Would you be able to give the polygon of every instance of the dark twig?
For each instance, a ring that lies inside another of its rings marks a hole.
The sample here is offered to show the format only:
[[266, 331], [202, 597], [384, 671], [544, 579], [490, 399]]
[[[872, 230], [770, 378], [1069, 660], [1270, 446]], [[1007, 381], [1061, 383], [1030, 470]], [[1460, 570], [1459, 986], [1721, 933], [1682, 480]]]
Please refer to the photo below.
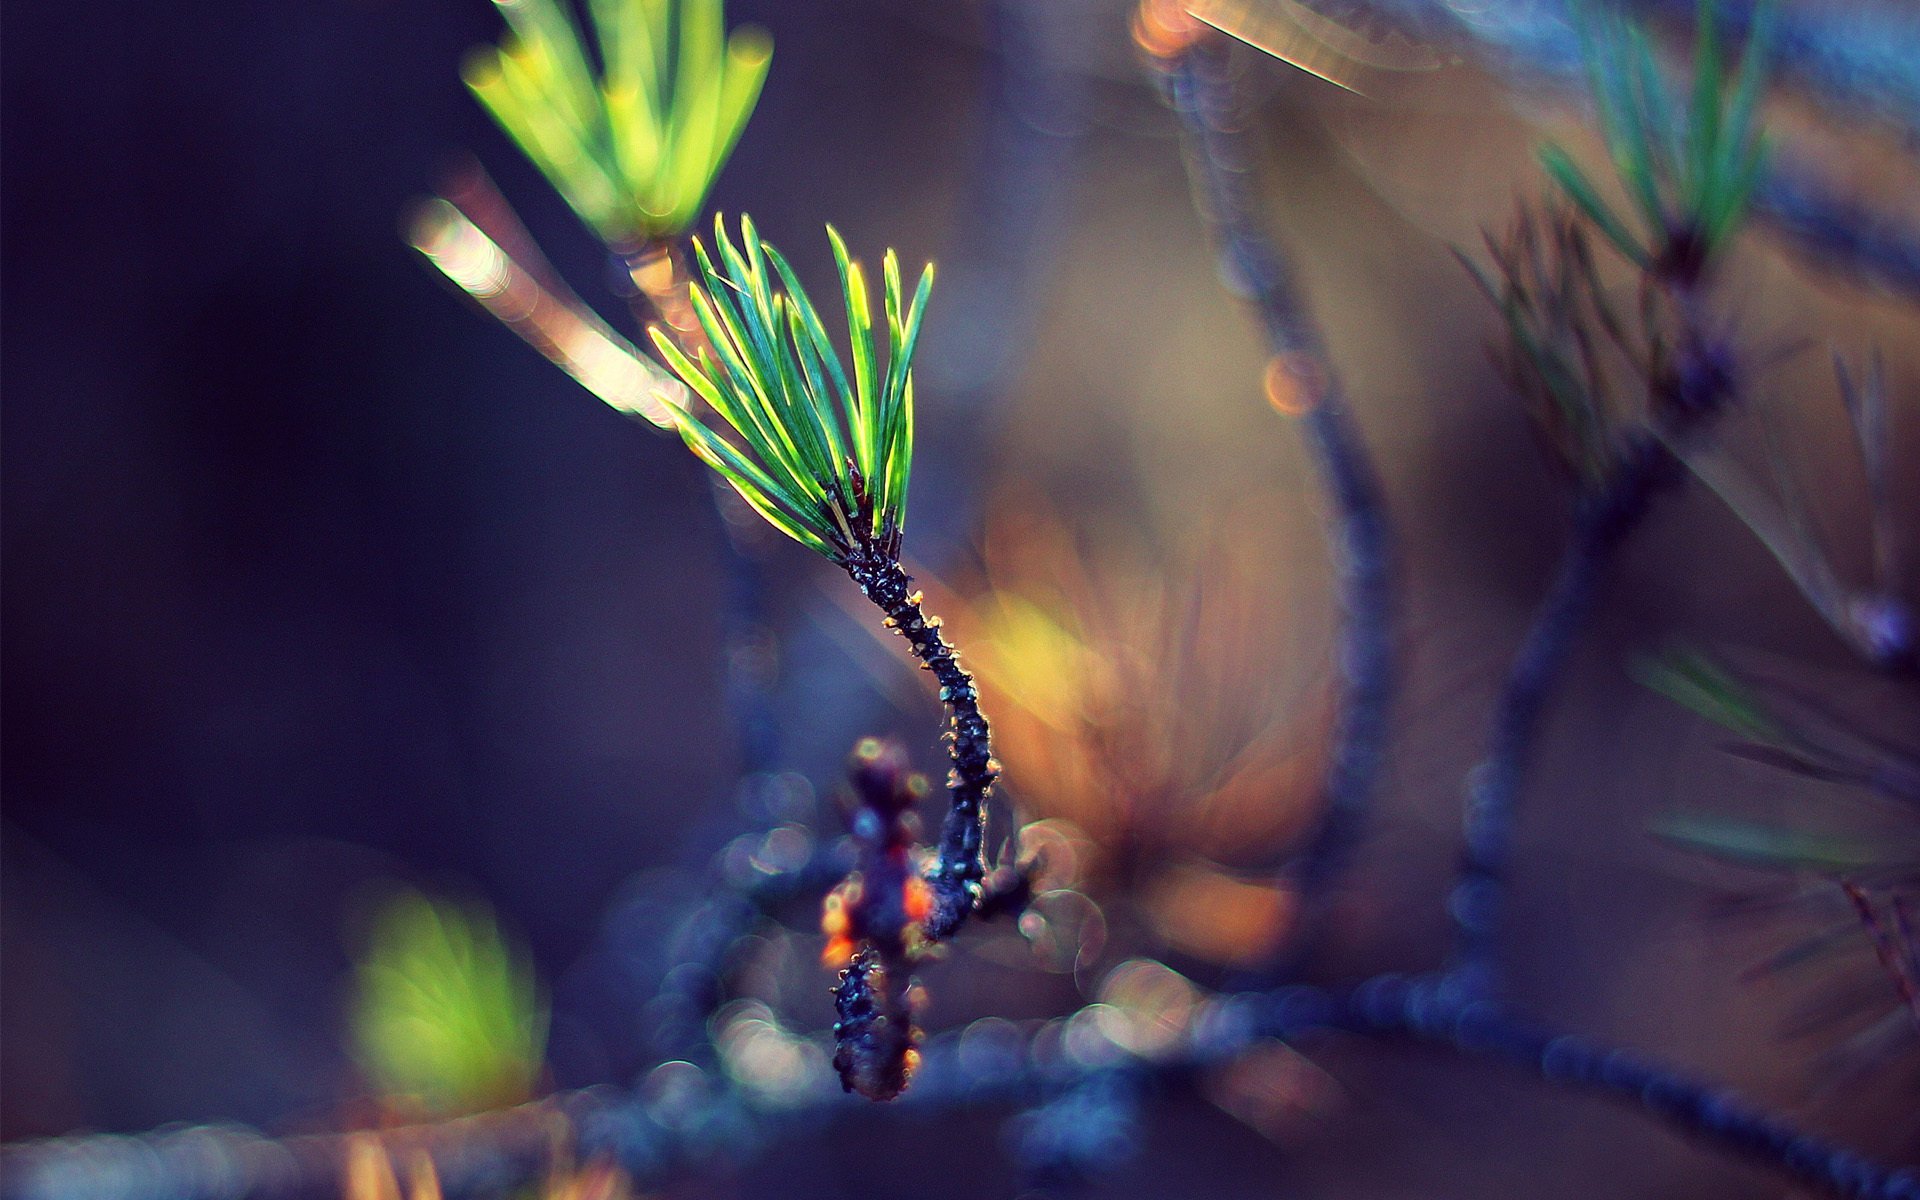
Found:
[[1335, 662], [1343, 687], [1324, 787], [1325, 812], [1310, 844], [1292, 867], [1304, 895], [1319, 904], [1342, 868], [1359, 835], [1379, 777], [1396, 679], [1391, 650], [1394, 606], [1391, 538], [1382, 490], [1317, 327], [1282, 254], [1260, 228], [1243, 119], [1232, 94], [1225, 47], [1215, 35], [1196, 33], [1194, 40], [1158, 61], [1169, 98], [1187, 133], [1189, 173], [1235, 279], [1256, 306], [1274, 358], [1269, 368], [1269, 387], [1287, 388], [1330, 503], [1330, 532], [1341, 619]]
[[[1878, 962], [1891, 981], [1901, 1004], [1915, 1024], [1920, 1029], [1920, 992], [1916, 992], [1915, 980], [1908, 975], [1908, 953], [1902, 951], [1909, 931], [1896, 927], [1891, 929], [1881, 920], [1871, 896], [1858, 884], [1850, 880], [1842, 880], [1840, 886], [1872, 943]], [[1890, 905], [1898, 923], [1899, 909]]]
[[[992, 444], [1041, 324], [1038, 312], [1059, 258], [1080, 172], [1078, 164], [1095, 80], [1073, 66], [1086, 33], [1084, 12], [1071, 5], [1034, 4], [1029, 0], [991, 0], [976, 7], [986, 41], [975, 104], [979, 111], [978, 144], [965, 169], [951, 227], [938, 255], [943, 288], [985, 298], [984, 302], [935, 306], [916, 358], [917, 446], [913, 480], [915, 560], [937, 573], [948, 569], [976, 540], [987, 495], [971, 448]], [[873, 683], [821, 620], [797, 622], [783, 637], [785, 670], [779, 697], [793, 767], [817, 779], [835, 772], [845, 747], [872, 730], [877, 716]]]
[[[1071, 193], [1078, 136], [1077, 129], [1089, 82], [1062, 62], [1080, 31], [1073, 17], [1015, 0], [995, 0], [985, 9], [992, 43], [982, 84], [983, 141], [942, 267], [948, 280], [974, 278], [999, 301], [959, 316], [937, 309], [928, 319], [966, 334], [929, 337], [919, 357], [923, 435], [929, 445], [986, 437], [1024, 352], [1039, 284], [1056, 255], [1057, 229]], [[871, 704], [854, 693], [864, 686], [839, 645], [823, 637], [816, 622], [783, 631], [776, 644], [765, 611], [761, 544], [739, 545], [738, 526], [727, 520], [726, 566], [729, 600], [723, 611], [723, 637], [729, 660], [729, 701], [744, 774], [787, 765], [804, 771], [827, 769], [819, 747], [844, 746], [867, 727]], [[923, 561], [947, 558], [977, 521], [979, 478], [954, 454], [922, 454], [915, 470], [916, 536]], [[723, 999], [709, 966], [669, 973], [650, 1009], [682, 1014], [671, 1058], [698, 1053], [713, 1006]], [[730, 890], [718, 884], [707, 905], [711, 946], [728, 947], [765, 915], [765, 903], [740, 904]], [[849, 866], [824, 846], [802, 884], [773, 876], [764, 888], [793, 892], [794, 908], [817, 903]], [[717, 804], [686, 839], [697, 855], [735, 830], [737, 809]], [[989, 876], [980, 915], [1022, 907], [1021, 880], [1012, 876], [1003, 892]], [[752, 661], [776, 645], [785, 668], [774, 681]], [[739, 503], [715, 480], [722, 511]], [[639, 291], [658, 276], [632, 279]]]
[[1619, 547], [1640, 522], [1657, 493], [1680, 480], [1678, 465], [1662, 443], [1648, 433], [1630, 436], [1606, 477], [1577, 501], [1572, 533], [1552, 582], [1511, 665], [1496, 706], [1487, 754], [1471, 773], [1463, 817], [1465, 844], [1463, 863], [1448, 904], [1458, 935], [1456, 969], [1469, 990], [1481, 995], [1496, 983], [1494, 958], [1502, 928], [1511, 859], [1515, 810], [1547, 698], [1579, 631], [1593, 607]]
[[979, 705], [973, 681], [939, 631], [941, 621], [924, 613], [921, 598], [895, 556], [873, 547], [864, 547], [843, 563], [850, 576], [868, 598], [885, 613], [888, 624], [906, 639], [914, 655], [935, 676], [948, 717], [947, 739], [952, 768], [948, 782], [950, 801], [939, 843], [937, 858], [927, 877], [933, 892], [933, 910], [922, 926], [930, 940], [944, 940], [956, 933], [981, 897], [986, 868], [983, 850], [987, 797], [1000, 770], [991, 753], [989, 724]]
[[1541, 1078], [1604, 1094], [1639, 1108], [1647, 1117], [1718, 1149], [1777, 1169], [1827, 1193], [1844, 1197], [1887, 1200], [1920, 1198], [1920, 1178], [1910, 1171], [1892, 1171], [1852, 1151], [1803, 1132], [1759, 1108], [1734, 1091], [1694, 1079], [1682, 1071], [1637, 1053], [1543, 1026], [1462, 992], [1453, 979], [1400, 980], [1387, 975], [1362, 986], [1337, 1007], [1330, 1024], [1384, 1034], [1403, 1034], [1471, 1054], [1504, 1060], [1537, 1073]]
[[[950, 1035], [928, 1043], [919, 1082], [899, 1102], [919, 1112], [1003, 1106], [1078, 1095], [1101, 1077], [1176, 1080], [1230, 1061], [1267, 1039], [1302, 1039], [1324, 1031], [1415, 1041], [1461, 1054], [1509, 1062], [1542, 1078], [1610, 1098], [1709, 1148], [1770, 1167], [1827, 1194], [1858, 1200], [1920, 1200], [1920, 1178], [1911, 1170], [1893, 1170], [1767, 1114], [1737, 1093], [1630, 1050], [1547, 1027], [1464, 993], [1449, 979], [1386, 974], [1344, 992], [1302, 985], [1218, 997], [1200, 1004], [1181, 1039], [1144, 1058], [1111, 1046], [1105, 1065], [1089, 1065], [1082, 1057], [1034, 1052], [1045, 1028], [1031, 1029], [992, 1054]], [[141, 1136], [58, 1139], [7, 1148], [1, 1194], [9, 1200], [118, 1200], [163, 1195], [184, 1200], [337, 1196], [345, 1154], [354, 1140], [374, 1137], [393, 1149], [428, 1153], [452, 1196], [538, 1180], [555, 1156], [613, 1156], [644, 1185], [682, 1176], [723, 1159], [733, 1169], [785, 1138], [818, 1135], [817, 1117], [850, 1111], [824, 1078], [795, 1105], [766, 1109], [732, 1084], [692, 1090], [672, 1112], [638, 1095], [601, 1090], [570, 1093], [510, 1112], [373, 1134], [313, 1135], [276, 1140], [236, 1127], [177, 1130]]]
[[922, 939], [918, 931], [932, 904], [931, 888], [915, 871], [913, 809], [926, 784], [923, 778], [912, 773], [907, 755], [898, 745], [867, 738], [856, 747], [851, 766], [853, 840], [858, 847], [856, 871], [828, 898], [824, 923], [830, 938], [823, 956], [829, 962], [848, 961], [835, 987], [835, 1065], [844, 1089], [874, 1100], [892, 1100], [905, 1089], [919, 1060], [919, 1037], [910, 996], [911, 959]]

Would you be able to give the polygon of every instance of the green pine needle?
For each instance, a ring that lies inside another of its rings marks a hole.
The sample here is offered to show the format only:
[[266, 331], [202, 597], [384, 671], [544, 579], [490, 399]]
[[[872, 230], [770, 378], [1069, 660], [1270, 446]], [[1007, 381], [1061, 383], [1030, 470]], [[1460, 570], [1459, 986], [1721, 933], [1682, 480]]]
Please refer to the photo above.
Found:
[[1645, 657], [1634, 664], [1633, 673], [1640, 683], [1738, 735], [1774, 747], [1790, 747], [1799, 744], [1754, 690], [1708, 655], [1677, 648], [1662, 655]]
[[1846, 876], [1904, 865], [1911, 861], [1915, 849], [1910, 843], [1840, 836], [1682, 811], [1654, 821], [1654, 831], [1661, 837], [1680, 846], [1727, 861], [1758, 868], [1800, 870], [1816, 873]]
[[595, 233], [609, 245], [631, 245], [684, 232], [696, 219], [759, 96], [771, 56], [771, 40], [755, 26], [724, 34], [721, 0], [591, 0], [590, 15], [602, 70], [597, 73], [566, 0], [495, 0], [510, 28], [500, 45], [474, 51], [463, 74], [475, 96]]
[[1622, 222], [1599, 196], [1598, 192], [1566, 151], [1556, 144], [1549, 143], [1539, 148], [1537, 155], [1542, 166], [1576, 206], [1629, 260], [1644, 267], [1649, 263], [1649, 257]]
[[905, 522], [914, 428], [911, 365], [934, 275], [931, 263], [924, 269], [910, 302], [905, 296], [896, 255], [888, 249], [883, 269], [884, 364], [880, 359], [866, 277], [835, 229], [827, 227], [839, 274], [853, 367], [850, 377], [817, 311], [784, 256], [758, 236], [750, 217], [741, 216], [739, 247], [716, 216], [713, 253], [696, 238], [694, 248], [701, 279], [689, 293], [710, 348], [691, 358], [659, 328], [649, 331], [670, 368], [702, 398], [719, 421], [716, 427], [689, 413], [677, 414], [687, 444], [778, 530], [839, 563], [872, 552], [894, 557]]
[[1700, 0], [1690, 82], [1678, 95], [1665, 83], [1646, 32], [1614, 15], [1592, 14], [1581, 29], [1589, 79], [1602, 134], [1620, 184], [1644, 237], [1602, 201], [1598, 190], [1559, 146], [1544, 146], [1539, 157], [1553, 180], [1627, 258], [1643, 268], [1689, 270], [1692, 256], [1712, 257], [1728, 240], [1744, 218], [1768, 155], [1768, 140], [1756, 126], [1756, 113], [1765, 87], [1777, 0], [1757, 2], [1736, 74], [1721, 38], [1714, 2]]

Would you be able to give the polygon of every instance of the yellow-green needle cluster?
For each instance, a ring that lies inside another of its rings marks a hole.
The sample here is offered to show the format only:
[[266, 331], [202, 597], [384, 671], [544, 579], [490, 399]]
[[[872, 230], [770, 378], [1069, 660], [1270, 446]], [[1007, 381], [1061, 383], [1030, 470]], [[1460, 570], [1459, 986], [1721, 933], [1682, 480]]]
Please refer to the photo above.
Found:
[[866, 278], [835, 230], [828, 228], [841, 284], [853, 368], [850, 378], [815, 307], [780, 251], [759, 238], [750, 217], [741, 217], [742, 246], [736, 247], [719, 218], [715, 220], [715, 259], [696, 238], [695, 249], [701, 280], [691, 288], [692, 303], [713, 353], [692, 358], [656, 327], [652, 338], [668, 364], [739, 440], [739, 446], [695, 415], [678, 413], [680, 430], [688, 445], [778, 530], [843, 565], [857, 558], [896, 558], [904, 524], [913, 446], [912, 359], [934, 271], [929, 263], [909, 304], [903, 291], [897, 256], [888, 249], [883, 266], [886, 361], [881, 365]]
[[478, 49], [465, 65], [465, 80], [486, 108], [602, 241], [619, 248], [678, 234], [692, 224], [758, 98], [771, 56], [771, 41], [764, 31], [750, 26], [725, 34], [721, 0], [591, 0], [590, 11], [601, 69], [596, 71], [576, 22], [561, 0], [495, 0], [510, 28], [499, 46]]

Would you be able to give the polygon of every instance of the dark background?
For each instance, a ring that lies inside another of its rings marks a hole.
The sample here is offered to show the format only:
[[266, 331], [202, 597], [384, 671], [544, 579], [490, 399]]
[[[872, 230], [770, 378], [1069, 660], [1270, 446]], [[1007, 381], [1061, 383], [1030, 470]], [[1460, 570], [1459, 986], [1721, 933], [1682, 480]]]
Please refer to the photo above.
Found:
[[[456, 296], [401, 240], [402, 214], [468, 146], [476, 149], [561, 269], [588, 295], [606, 300], [600, 250], [472, 100], [457, 78], [460, 57], [499, 29], [488, 4], [326, 2], [308, 5], [42, 7], [8, 12], [5, 50], [5, 720], [7, 1027], [5, 1137], [216, 1115], [264, 1122], [331, 1101], [343, 1085], [337, 1017], [357, 888], [377, 877], [436, 881], [490, 898], [556, 975], [585, 951], [618, 884], [642, 866], [705, 859], [700, 833], [730, 832], [733, 748], [721, 707], [715, 519], [699, 466], [675, 442], [606, 410]], [[770, 28], [780, 63], [711, 204], [749, 212], [810, 271], [827, 264], [818, 223], [830, 213], [862, 253], [933, 257], [948, 220], [939, 203], [981, 141], [971, 123], [983, 75], [976, 14], [916, 25], [878, 6], [738, 5], [729, 18]], [[803, 553], [780, 547], [776, 569], [811, 590], [819, 574]]]
[[[400, 216], [462, 148], [477, 152], [561, 269], [592, 299], [605, 272], [597, 247], [467, 96], [456, 66], [498, 23], [480, 0], [321, 0], [303, 5], [9, 5], [4, 42], [4, 1012], [0, 1137], [226, 1118], [279, 1127], [322, 1124], [355, 1086], [339, 1035], [356, 915], [375, 883], [400, 878], [486, 896], [560, 981], [591, 951], [623, 882], [645, 867], [697, 865], [737, 824], [733, 740], [723, 712], [716, 521], [698, 465], [674, 441], [611, 413], [455, 295], [401, 241]], [[1257, 511], [1277, 604], [1296, 613], [1310, 651], [1329, 621], [1316, 503], [1292, 434], [1259, 402], [1259, 344], [1213, 276], [1166, 118], [1131, 66], [1120, 4], [1065, 3], [1034, 22], [1074, 86], [1012, 134], [985, 115], [988, 88], [1010, 86], [975, 7], [735, 0], [729, 19], [766, 25], [777, 46], [767, 90], [710, 205], [752, 214], [808, 275], [826, 266], [820, 221], [833, 219], [862, 254], [942, 260], [922, 390], [934, 482], [916, 494], [929, 560], [959, 558], [984, 497], [1039, 494], [1073, 520], [1177, 544], [1216, 513]], [[1480, 351], [1489, 327], [1445, 247], [1502, 218], [1538, 117], [1464, 72], [1401, 109], [1370, 108], [1301, 75], [1255, 65], [1279, 172], [1275, 201], [1404, 515], [1413, 671], [1385, 814], [1364, 862], [1355, 969], [1426, 963], [1436, 952], [1458, 793], [1498, 671], [1558, 541], [1556, 483]], [[1734, 976], [1767, 935], [1707, 926], [1699, 873], [1645, 839], [1645, 819], [1674, 801], [1772, 786], [1713, 754], [1713, 738], [1625, 680], [1626, 655], [1675, 634], [1757, 647], [1870, 708], [1879, 702], [1744, 531], [1707, 498], [1693, 495], [1651, 528], [1573, 670], [1526, 841], [1522, 988], [1563, 1020], [1664, 1050], [1871, 1143], [1874, 1111], [1807, 1099], [1804, 1046], [1777, 1041], [1784, 997], [1739, 987]], [[1377, 1195], [1506, 1195], [1552, 1163], [1565, 1194], [1689, 1195], [1768, 1186], [1623, 1119], [1482, 1074], [1363, 1057], [1339, 1073], [1362, 1114], [1301, 1184], [1362, 1166]], [[787, 638], [788, 760], [824, 788], [852, 732], [894, 728], [931, 755], [932, 709], [880, 703], [900, 688], [823, 596], [835, 581], [799, 549], [775, 547], [774, 623]], [[1911, 310], [1826, 284], [1767, 254], [1744, 274], [1739, 318], [1775, 344], [1804, 333], [1884, 346], [1907, 415], [1916, 378]], [[1268, 1145], [1190, 1104], [1146, 1136], [1151, 1162], [1216, 1148], [1215, 1173], [1155, 1175], [1167, 1195], [1260, 1177]], [[555, 1011], [557, 1083], [623, 1078], [612, 998], [562, 986]], [[1786, 418], [1816, 472], [1846, 470], [1835, 406]], [[1019, 135], [1044, 161], [1002, 196], [973, 173], [998, 138]], [[1837, 484], [1820, 497], [1847, 563], [1864, 563], [1856, 494]], [[1781, 394], [1824, 388], [1819, 353], [1781, 367]], [[1895, 461], [1915, 461], [1910, 422]]]

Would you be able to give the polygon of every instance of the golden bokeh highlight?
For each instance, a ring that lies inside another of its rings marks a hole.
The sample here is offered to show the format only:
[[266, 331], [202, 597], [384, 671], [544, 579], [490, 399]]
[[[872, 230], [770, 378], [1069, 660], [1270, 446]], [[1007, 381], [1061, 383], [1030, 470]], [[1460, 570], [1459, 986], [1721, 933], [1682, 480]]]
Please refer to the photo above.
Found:
[[1318, 406], [1328, 385], [1328, 373], [1324, 363], [1311, 354], [1280, 354], [1270, 358], [1263, 373], [1263, 389], [1268, 402], [1277, 412], [1290, 417], [1304, 416]]
[[1140, 49], [1150, 56], [1159, 59], [1174, 59], [1189, 50], [1207, 31], [1205, 25], [1189, 13], [1186, 5], [1179, 0], [1142, 0], [1131, 19], [1132, 36]]
[[[1041, 853], [1043, 896], [1068, 888], [1133, 904], [1139, 925], [1179, 952], [1217, 963], [1256, 962], [1282, 945], [1296, 923], [1297, 899], [1274, 880], [1275, 869], [1318, 819], [1330, 701], [1316, 680], [1302, 681], [1245, 541], [1222, 537], [1162, 564], [1122, 551], [1084, 551], [1065, 527], [1028, 501], [992, 519], [983, 549], [984, 575], [963, 589], [915, 572], [970, 652], [967, 662], [992, 700], [996, 755], [1007, 767], [1010, 792], [1030, 821], [1020, 836], [1023, 854]], [[1061, 946], [1054, 969], [1076, 969], [1082, 954]], [[1051, 937], [1038, 916], [1031, 936]]]

